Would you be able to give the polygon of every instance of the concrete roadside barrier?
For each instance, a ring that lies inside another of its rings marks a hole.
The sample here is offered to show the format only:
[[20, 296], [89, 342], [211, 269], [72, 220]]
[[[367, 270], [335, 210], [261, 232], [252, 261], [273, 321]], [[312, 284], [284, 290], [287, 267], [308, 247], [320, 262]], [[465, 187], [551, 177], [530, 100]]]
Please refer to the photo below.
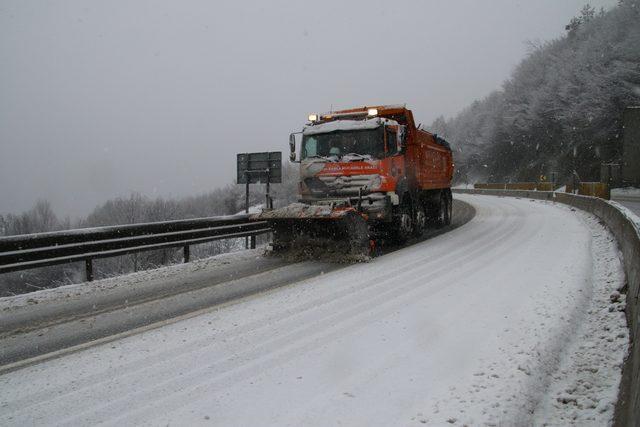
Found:
[[474, 189], [510, 190], [543, 191], [553, 191], [553, 183], [549, 182], [517, 182], [515, 183], [478, 183], [474, 184]]

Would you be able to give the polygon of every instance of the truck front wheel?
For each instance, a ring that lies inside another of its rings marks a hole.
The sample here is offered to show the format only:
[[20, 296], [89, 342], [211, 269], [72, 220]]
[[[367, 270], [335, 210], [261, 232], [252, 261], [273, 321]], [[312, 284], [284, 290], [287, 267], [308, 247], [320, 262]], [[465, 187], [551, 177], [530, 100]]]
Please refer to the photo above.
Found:
[[401, 205], [395, 217], [395, 223], [393, 226], [393, 238], [399, 243], [405, 243], [412, 235], [414, 227], [412, 211], [410, 201], [405, 199]]

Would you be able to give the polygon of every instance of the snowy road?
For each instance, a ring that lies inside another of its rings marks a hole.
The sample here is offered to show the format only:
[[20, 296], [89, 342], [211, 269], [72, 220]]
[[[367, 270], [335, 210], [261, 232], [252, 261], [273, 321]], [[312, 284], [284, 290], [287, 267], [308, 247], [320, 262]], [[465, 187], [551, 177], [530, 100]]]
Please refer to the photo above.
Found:
[[[556, 421], [563, 416], [555, 402], [556, 387], [577, 381], [576, 395], [585, 377], [572, 378], [561, 372], [587, 372], [593, 407], [585, 414], [600, 422], [610, 419], [624, 346], [624, 313], [598, 306], [623, 279], [613, 243], [598, 222], [581, 213], [545, 202], [466, 195], [459, 197], [476, 207], [476, 217], [461, 228], [363, 264], [354, 265], [225, 305], [198, 316], [0, 376], [0, 425], [84, 425], [104, 422], [108, 424], [201, 425], [336, 425], [432, 425], [493, 422], [528, 424], [550, 417]], [[591, 343], [590, 338], [607, 326], [606, 340]]]
[[[209, 308], [231, 300], [277, 287], [295, 284], [308, 278], [346, 267], [346, 264], [310, 260], [299, 262], [263, 255], [264, 249], [259, 248], [215, 256], [189, 263], [173, 265], [87, 283], [81, 283], [0, 299], [0, 371], [9, 370], [48, 358], [102, 341], [109, 341], [126, 334], [137, 334], [139, 330], [155, 327], [156, 323], [175, 318], [193, 315], [200, 310]], [[467, 223], [475, 214], [474, 207], [454, 199], [454, 213], [451, 226], [429, 230], [421, 240], [433, 238]], [[381, 249], [381, 255], [400, 249], [396, 246], [387, 246]]]

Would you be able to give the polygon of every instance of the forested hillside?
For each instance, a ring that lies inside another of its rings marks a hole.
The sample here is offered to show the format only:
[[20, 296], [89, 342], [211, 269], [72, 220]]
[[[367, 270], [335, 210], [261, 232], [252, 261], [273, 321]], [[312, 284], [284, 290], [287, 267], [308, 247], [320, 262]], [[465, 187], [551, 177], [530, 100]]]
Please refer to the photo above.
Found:
[[496, 181], [531, 181], [555, 171], [561, 183], [575, 169], [583, 180], [599, 180], [600, 163], [616, 160], [620, 154], [621, 114], [626, 106], [640, 105], [640, 0], [621, 0], [613, 10], [597, 12], [588, 5], [567, 25], [565, 36], [539, 45], [531, 44], [528, 56], [518, 65], [502, 88], [473, 103], [452, 119], [438, 118], [431, 126], [430, 130], [448, 139], [456, 149], [457, 182]]

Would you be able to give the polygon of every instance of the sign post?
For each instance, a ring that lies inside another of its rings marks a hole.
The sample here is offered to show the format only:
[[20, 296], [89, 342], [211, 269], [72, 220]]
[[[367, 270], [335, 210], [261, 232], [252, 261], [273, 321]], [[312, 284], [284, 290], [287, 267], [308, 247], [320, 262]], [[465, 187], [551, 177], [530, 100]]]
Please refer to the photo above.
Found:
[[[245, 184], [245, 212], [249, 214], [249, 185], [253, 183], [265, 183], [266, 187], [265, 204], [265, 209], [273, 209], [273, 201], [270, 195], [270, 183], [282, 183], [282, 152], [258, 152], [256, 153], [241, 153], [237, 154], [237, 184]], [[255, 236], [251, 236], [251, 249], [255, 248]], [[249, 249], [249, 241], [247, 237], [245, 240], [245, 246]]]

